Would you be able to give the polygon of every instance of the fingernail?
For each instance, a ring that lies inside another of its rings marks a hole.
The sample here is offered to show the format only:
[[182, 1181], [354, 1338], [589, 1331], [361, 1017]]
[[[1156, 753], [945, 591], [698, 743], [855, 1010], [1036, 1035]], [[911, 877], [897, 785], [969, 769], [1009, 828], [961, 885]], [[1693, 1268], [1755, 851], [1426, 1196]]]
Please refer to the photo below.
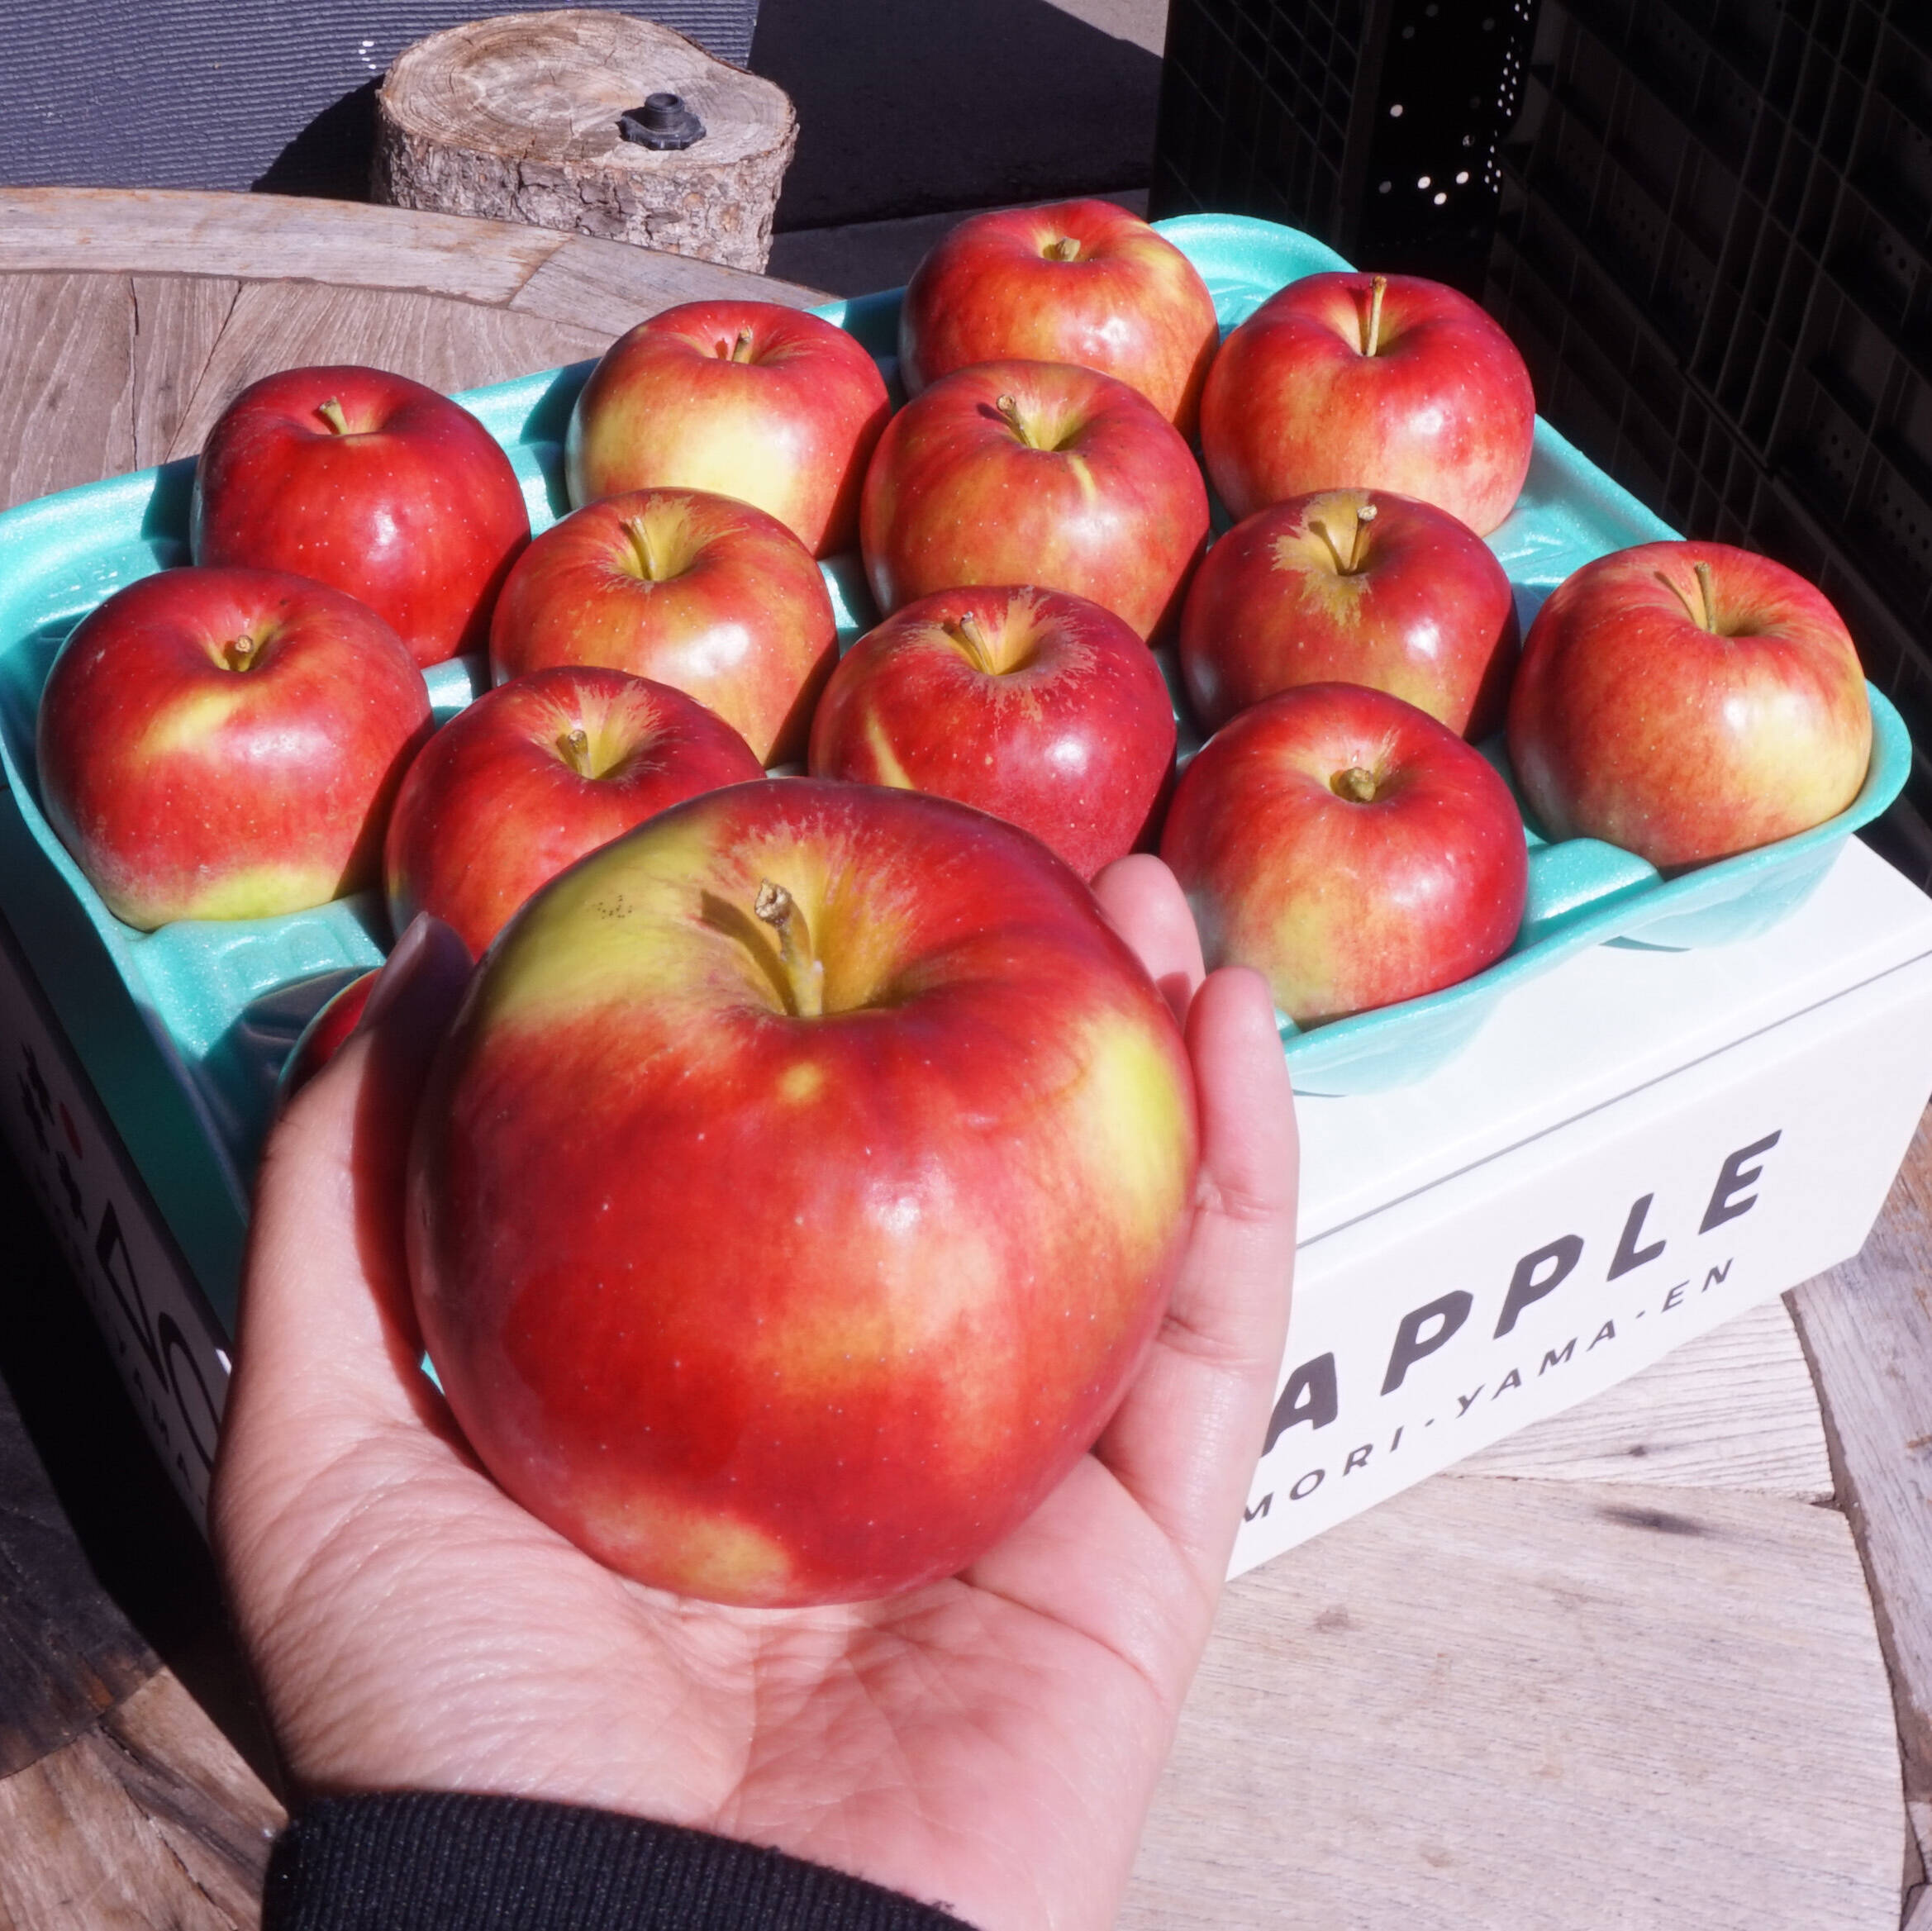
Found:
[[370, 989], [355, 1034], [376, 1027], [394, 1006], [421, 963], [426, 951], [430, 930], [429, 914], [419, 913], [405, 930]]

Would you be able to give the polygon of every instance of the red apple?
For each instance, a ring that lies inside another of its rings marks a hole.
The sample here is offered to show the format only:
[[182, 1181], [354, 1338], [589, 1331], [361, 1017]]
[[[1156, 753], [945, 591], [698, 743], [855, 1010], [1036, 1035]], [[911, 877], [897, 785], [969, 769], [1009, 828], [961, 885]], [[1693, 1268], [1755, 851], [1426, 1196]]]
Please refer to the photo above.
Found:
[[472, 415], [444, 396], [405, 377], [370, 369], [340, 366], [290, 369], [256, 381], [233, 399], [212, 430], [197, 468], [191, 512], [191, 548], [197, 564], [281, 570], [326, 583], [366, 603], [395, 629], [421, 666], [484, 647], [492, 602], [531, 529], [521, 489], [505, 451]]
[[941, 375], [984, 361], [1025, 359], [1078, 364], [1116, 377], [1144, 394], [1184, 436], [1194, 432], [1201, 388], [1219, 340], [1216, 307], [1206, 285], [1187, 257], [1141, 218], [1103, 200], [1073, 200], [1049, 206], [984, 212], [960, 221], [921, 260], [906, 288], [900, 321], [900, 374], [909, 395], [916, 395]]
[[776, 519], [745, 503], [696, 491], [649, 490], [616, 496], [573, 512], [535, 540], [512, 572], [497, 605], [491, 630], [491, 672], [498, 683], [553, 665], [597, 664], [625, 670], [688, 692], [730, 724], [766, 765], [802, 756], [814, 703], [838, 655], [834, 611], [820, 568], [798, 540]]
[[1511, 762], [1540, 828], [1554, 839], [1591, 835], [1635, 852], [1661, 868], [1693, 864], [1751, 849], [1808, 829], [1848, 807], [1862, 787], [1873, 735], [1865, 685], [1853, 643], [1836, 611], [1815, 587], [1773, 560], [1712, 542], [1661, 542], [1601, 557], [1576, 571], [1548, 598], [1530, 628], [1509, 709]]
[[1203, 748], [1178, 784], [1161, 847], [1192, 906], [1209, 964], [1249, 964], [1268, 977], [1277, 1007], [1303, 1026], [1432, 992], [1473, 975], [1509, 949], [1527, 901], [1527, 855], [1523, 825], [1506, 785], [1484, 759], [1451, 730], [1402, 700], [1360, 686], [1340, 684], [1298, 686], [1242, 712]]
[[394, 631], [365, 606], [319, 583], [261, 570], [180, 568], [140, 579], [111, 597], [77, 627], [50, 671], [38, 711], [36, 746], [43, 803], [54, 828], [116, 917], [146, 930], [177, 919], [255, 919], [307, 909], [374, 882], [390, 800], [431, 717], [421, 673]]
[[851, 335], [807, 312], [757, 301], [690, 302], [661, 312], [621, 336], [596, 365], [575, 402], [566, 436], [565, 475], [570, 501], [578, 507], [637, 488], [664, 487], [706, 491], [736, 498], [768, 511], [790, 529], [816, 557], [851, 548], [864, 471], [890, 410], [879, 369]]
[[393, 930], [399, 933], [424, 910], [451, 925], [474, 956], [480, 956], [504, 923], [536, 890], [576, 860], [673, 805], [710, 789], [763, 778], [763, 768], [741, 736], [716, 715], [680, 692], [616, 670], [573, 666], [540, 671], [485, 693], [442, 727], [412, 763], [397, 799], [385, 846], [385, 879]]
[[340, 986], [312, 1016], [297, 1037], [278, 1078], [275, 1102], [278, 1111], [286, 1106], [303, 1087], [328, 1064], [358, 1027], [380, 969], [374, 967]]
[[573, 868], [526, 906], [484, 963], [442, 1049], [416, 1128], [408, 1213], [412, 1280], [428, 1351], [469, 1443], [510, 1495], [616, 1570], [653, 1586], [750, 1605], [882, 1597], [954, 1573], [1009, 1534], [1067, 1474], [1113, 1411], [1161, 1317], [1191, 1209], [1198, 1137], [1190, 1068], [1167, 1004], [1076, 876], [1025, 834], [944, 799], [804, 778], [729, 788], [679, 806]]
[[1202, 442], [1207, 472], [1224, 504], [1239, 519], [1270, 504], [1314, 492], [1354, 487], [1394, 492], [1437, 505], [1484, 536], [1504, 521], [1520, 492], [1531, 459], [1535, 398], [1523, 359], [1501, 327], [1468, 297], [1448, 286], [1412, 277], [1324, 272], [1291, 283], [1267, 302], [1222, 343], [1202, 392]]
[[1339, 681], [1368, 685], [1405, 699], [1471, 739], [1499, 729], [1519, 639], [1513, 594], [1506, 573], [1485, 542], [1447, 512], [1392, 492], [1344, 489], [1290, 499], [1249, 516], [1213, 545], [1191, 583], [1180, 625], [1180, 658], [1187, 694], [1201, 723], [1209, 730], [1274, 692], [1301, 684]]
[[875, 599], [886, 611], [940, 590], [972, 585], [1030, 584], [1083, 596], [1114, 611], [1145, 638], [1177, 614], [1182, 588], [1206, 539], [1209, 511], [1202, 476], [1182, 438], [1146, 398], [1117, 379], [1073, 365], [1011, 360], [985, 364], [941, 378], [891, 420], [866, 477], [860, 526], [866, 570]]
[[1085, 878], [1136, 846], [1149, 830], [1172, 773], [1177, 730], [1166, 684], [1153, 654], [1122, 620], [1082, 597], [1027, 588], [967, 588], [941, 592], [905, 607], [863, 638], [840, 663], [812, 721], [810, 766], [813, 776], [914, 789], [968, 803], [1032, 832]]

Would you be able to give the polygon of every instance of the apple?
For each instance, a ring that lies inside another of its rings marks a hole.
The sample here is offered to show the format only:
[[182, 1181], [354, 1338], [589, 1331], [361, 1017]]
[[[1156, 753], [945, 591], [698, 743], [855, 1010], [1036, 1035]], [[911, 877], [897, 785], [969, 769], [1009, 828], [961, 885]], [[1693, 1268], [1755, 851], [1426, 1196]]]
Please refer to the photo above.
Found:
[[764, 778], [763, 768], [741, 736], [716, 715], [681, 692], [617, 670], [571, 665], [536, 672], [483, 694], [449, 721], [416, 758], [397, 796], [385, 844], [384, 873], [393, 929], [399, 934], [425, 910], [451, 926], [476, 958], [526, 899], [569, 864], [670, 806], [709, 789]]
[[333, 1058], [357, 1028], [381, 968], [374, 967], [342, 984], [314, 1013], [297, 1036], [277, 1081], [275, 1106], [278, 1112]]
[[1863, 677], [1847, 629], [1825, 597], [1776, 561], [1717, 543], [1662, 541], [1617, 552], [1582, 566], [1554, 591], [1531, 625], [1509, 707], [1508, 740], [1511, 764], [1540, 829], [1554, 839], [1590, 835], [1636, 853], [1662, 869], [1691, 865], [1752, 849], [1814, 826], [1849, 806], [1863, 787], [1873, 730]]
[[1506, 572], [1486, 544], [1448, 512], [1390, 492], [1346, 489], [1296, 497], [1254, 513], [1214, 544], [1193, 578], [1183, 609], [1178, 646], [1185, 690], [1199, 721], [1208, 730], [1276, 692], [1308, 683], [1363, 683], [1406, 699], [1462, 735], [1478, 739], [1500, 727], [1519, 639], [1513, 593]]
[[1444, 285], [1415, 277], [1323, 272], [1292, 282], [1270, 298], [1222, 343], [1202, 392], [1201, 436], [1206, 471], [1222, 501], [1238, 520], [1270, 504], [1314, 492], [1354, 487], [1391, 491], [1436, 505], [1485, 536], [1503, 522], [1520, 494], [1530, 466], [1535, 423], [1535, 396], [1523, 359], [1501, 327], [1468, 297]]
[[1209, 965], [1249, 964], [1267, 977], [1276, 1006], [1301, 1027], [1429, 993], [1472, 976], [1506, 952], [1519, 930], [1527, 897], [1527, 854], [1523, 825], [1507, 786], [1482, 756], [1447, 727], [1402, 700], [1364, 687], [1333, 683], [1296, 687], [1242, 712], [1203, 747], [1178, 784], [1160, 847], [1192, 906]]
[[360, 367], [332, 366], [283, 370], [248, 386], [231, 401], [211, 430], [197, 467], [191, 508], [191, 551], [196, 564], [284, 571], [328, 583], [369, 605], [397, 631], [421, 666], [483, 648], [495, 593], [531, 531], [522, 491], [506, 452], [469, 412], [434, 390], [400, 375]]
[[421, 674], [404, 644], [377, 614], [340, 592], [307, 579], [258, 570], [178, 568], [138, 580], [107, 599], [70, 635], [47, 677], [36, 719], [36, 751], [43, 805], [53, 828], [116, 917], [145, 930], [176, 920], [259, 918], [308, 909], [374, 882], [389, 805], [408, 760], [430, 727], [430, 704]]
[[808, 550], [781, 522], [749, 505], [699, 491], [661, 489], [626, 492], [574, 511], [535, 540], [512, 570], [497, 604], [489, 640], [492, 673], [497, 683], [550, 666], [607, 665], [683, 690], [716, 712], [743, 736], [763, 765], [802, 757], [814, 703], [838, 656], [835, 614], [824, 580]]
[[413, 1293], [430, 1358], [471, 1447], [513, 1498], [615, 1569], [648, 1586], [740, 1604], [802, 1604], [883, 1597], [953, 1574], [1006, 1536], [1059, 1483], [1110, 1418], [1161, 1319], [1191, 1211], [1199, 1139], [1190, 1066], [1168, 1005], [1077, 876], [1027, 835], [946, 799], [806, 778], [730, 787], [678, 806], [573, 868], [525, 907], [481, 966], [433, 1068], [411, 1153], [407, 1222]]
[[1209, 509], [1202, 475], [1183, 439], [1150, 402], [1116, 378], [1069, 364], [1003, 359], [942, 376], [891, 420], [866, 476], [860, 519], [864, 566], [876, 601], [886, 612], [938, 591], [965, 586], [1029, 584], [1083, 596], [1116, 612], [1144, 638], [1163, 629], [1178, 612], [1182, 588], [1206, 540]]
[[1083, 597], [1031, 588], [992, 587], [947, 590], [904, 607], [860, 640], [839, 663], [813, 719], [809, 766], [813, 776], [914, 789], [976, 806], [1032, 832], [1084, 878], [1136, 847], [1149, 830], [1172, 774], [1177, 732], [1167, 686], [1152, 653], [1120, 617]]
[[703, 490], [740, 499], [767, 511], [790, 529], [815, 556], [829, 556], [853, 546], [861, 479], [890, 410], [884, 380], [871, 358], [850, 335], [809, 312], [759, 301], [712, 301], [681, 304], [652, 316], [620, 337], [598, 361], [578, 395], [569, 421], [564, 457], [569, 501], [578, 507], [643, 487]]
[[1186, 255], [1139, 216], [1103, 200], [1073, 200], [1048, 206], [983, 212], [958, 223], [921, 260], [907, 284], [900, 312], [900, 374], [909, 396], [954, 370], [989, 360], [1020, 359], [1074, 364], [1115, 376], [1144, 395], [1184, 436], [1194, 433], [1201, 388], [1220, 338], [1215, 305], [1205, 282]]

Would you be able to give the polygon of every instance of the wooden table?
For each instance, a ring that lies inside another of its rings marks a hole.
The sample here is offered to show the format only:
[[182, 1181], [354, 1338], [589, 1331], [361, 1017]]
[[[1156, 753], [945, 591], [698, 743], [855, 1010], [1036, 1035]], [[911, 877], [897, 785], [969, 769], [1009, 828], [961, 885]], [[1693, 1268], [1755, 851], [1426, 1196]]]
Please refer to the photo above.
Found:
[[[1124, 1924], [1135, 1928], [1629, 1928], [1629, 1931], [1891, 1931], [1906, 1898], [1915, 1931], [1932, 1931], [1907, 1812], [1932, 1817], [1932, 1131], [1925, 1131], [1861, 1259], [1703, 1339], [1587, 1406], [1542, 1424], [1234, 1585], [1149, 1832]], [[269, 369], [321, 359], [374, 361], [453, 390], [597, 353], [618, 330], [669, 302], [737, 288], [803, 303], [811, 292], [611, 244], [397, 211], [261, 197], [0, 190], [0, 505], [193, 450], [234, 388]], [[85, 1426], [42, 1387], [40, 1360], [86, 1355], [50, 1250], [19, 1238], [7, 1253], [0, 1357], [59, 1486], [50, 1488], [0, 1390], [0, 1926], [248, 1925], [277, 1805], [204, 1556], [151, 1471], [142, 1492], [146, 1557], [107, 1577], [152, 1641], [137, 1634], [76, 1552], [70, 1520], [109, 1549], [115, 1512], [76, 1471], [84, 1458], [143, 1453], [106, 1392]], [[20, 1218], [0, 1174], [0, 1220]]]

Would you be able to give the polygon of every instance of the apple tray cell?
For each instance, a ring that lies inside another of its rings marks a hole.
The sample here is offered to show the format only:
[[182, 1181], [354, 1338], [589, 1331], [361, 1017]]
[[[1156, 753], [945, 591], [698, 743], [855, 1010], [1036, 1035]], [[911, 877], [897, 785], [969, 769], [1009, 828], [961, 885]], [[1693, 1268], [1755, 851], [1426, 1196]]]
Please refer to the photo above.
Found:
[[[218, 1320], [231, 1326], [251, 1175], [283, 1062], [307, 1018], [346, 980], [380, 960], [391, 935], [374, 893], [283, 918], [183, 923], [139, 932], [112, 916], [50, 829], [41, 806], [34, 758], [35, 714], [50, 665], [82, 616], [134, 579], [187, 563], [191, 459], [44, 498], [0, 514], [0, 760], [7, 789], [0, 812], [0, 911]], [[1911, 749], [1894, 711], [1874, 692], [1875, 754], [1863, 791], [1851, 811], [1801, 836], [1668, 880], [1625, 853], [1589, 840], [1530, 844], [1530, 911], [1516, 947], [1487, 972], [1445, 992], [1301, 1033], [1284, 1021], [1282, 1034], [1300, 1089], [1311, 1095], [1367, 1092], [1420, 1078], [1462, 1047], [1511, 987], [1581, 948], [1607, 942], [1677, 948], [1720, 943], [1754, 934], [1793, 908], [1824, 873], [1843, 839], [1882, 810], [1902, 785]], [[1511, 577], [1525, 626], [1551, 587], [1592, 557], [1673, 533], [1539, 420], [1528, 482], [1515, 511], [1488, 540]], [[1289, 229], [1243, 217], [1189, 215], [1159, 225], [1203, 273], [1225, 333], [1289, 280], [1349, 265], [1324, 245]], [[460, 397], [509, 453], [539, 532], [565, 512], [562, 435], [588, 364], [536, 373]], [[818, 312], [854, 335], [878, 363], [895, 398], [898, 291], [830, 303]], [[844, 644], [874, 621], [857, 556], [824, 565]], [[439, 721], [482, 688], [483, 667], [457, 659], [426, 673]]]

